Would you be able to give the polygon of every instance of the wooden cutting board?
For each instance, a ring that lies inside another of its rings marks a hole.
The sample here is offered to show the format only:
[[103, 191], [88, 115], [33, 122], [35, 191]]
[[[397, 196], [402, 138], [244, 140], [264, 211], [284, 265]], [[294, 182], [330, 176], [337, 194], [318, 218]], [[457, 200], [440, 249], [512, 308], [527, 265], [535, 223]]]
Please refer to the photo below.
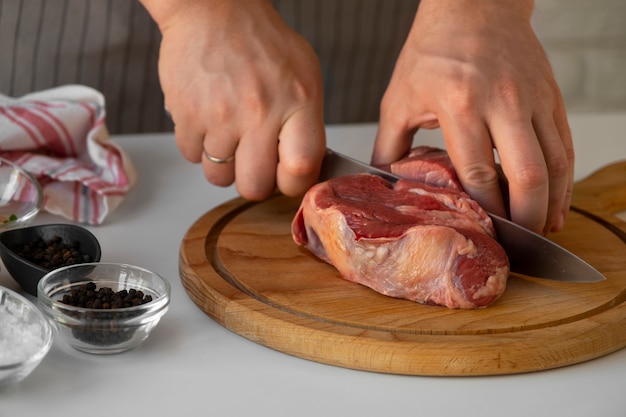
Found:
[[511, 274], [505, 294], [494, 305], [482, 310], [451, 310], [383, 296], [367, 288], [341, 279], [335, 269], [294, 244], [290, 231], [290, 224], [300, 201], [279, 195], [260, 203], [234, 199], [206, 213], [193, 224], [185, 235], [180, 248], [180, 275], [186, 291], [199, 308], [223, 326], [257, 343], [291, 355], [336, 366], [387, 373], [417, 375], [493, 375], [537, 371], [579, 363], [605, 355], [626, 346], [626, 224], [613, 214], [626, 209], [626, 165], [626, 161], [602, 169], [576, 185], [572, 208], [565, 230], [549, 237], [583, 258], [603, 273], [607, 279], [600, 283], [565, 283]]

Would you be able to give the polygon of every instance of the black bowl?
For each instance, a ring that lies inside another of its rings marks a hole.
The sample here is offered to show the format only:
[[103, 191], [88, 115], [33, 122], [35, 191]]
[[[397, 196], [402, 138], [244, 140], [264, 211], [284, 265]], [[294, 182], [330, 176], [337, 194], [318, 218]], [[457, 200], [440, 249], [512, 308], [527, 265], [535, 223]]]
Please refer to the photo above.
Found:
[[99, 262], [101, 258], [101, 249], [98, 241], [94, 235], [86, 229], [80, 226], [72, 224], [48, 224], [25, 227], [6, 231], [0, 234], [0, 256], [8, 273], [19, 283], [22, 288], [30, 294], [36, 296], [38, 282], [48, 272], [64, 265], [59, 265], [47, 268], [26, 259], [18, 254], [21, 247], [26, 244], [30, 244], [40, 237], [44, 242], [57, 237], [61, 239], [63, 245], [76, 245], [80, 253], [85, 256], [83, 259], [77, 260], [73, 263]]

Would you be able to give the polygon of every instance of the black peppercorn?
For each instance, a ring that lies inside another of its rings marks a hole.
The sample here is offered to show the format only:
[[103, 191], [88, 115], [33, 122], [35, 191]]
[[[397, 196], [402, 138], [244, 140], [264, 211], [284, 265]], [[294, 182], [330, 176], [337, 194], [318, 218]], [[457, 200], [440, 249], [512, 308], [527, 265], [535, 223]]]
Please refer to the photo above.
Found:
[[76, 241], [64, 243], [60, 236], [55, 235], [50, 238], [45, 240], [41, 237], [37, 237], [23, 244], [15, 245], [11, 248], [17, 255], [37, 265], [49, 270], [55, 269], [64, 266], [75, 264], [80, 262], [87, 263], [92, 261], [91, 256], [80, 251], [80, 243]]
[[[102, 287], [98, 288], [93, 281], [79, 286], [63, 296], [60, 301], [65, 304], [77, 307], [101, 310], [113, 310], [109, 313], [104, 312], [98, 313], [98, 320], [94, 319], [91, 326], [73, 328], [72, 332], [75, 337], [87, 343], [104, 346], [117, 344], [132, 339], [135, 329], [119, 329], [115, 321], [130, 318], [139, 313], [132, 311], [124, 311], [125, 308], [141, 305], [149, 302], [153, 299], [151, 295], [145, 295], [142, 291], [134, 289], [115, 291], [109, 287]], [[83, 313], [75, 312], [77, 316]], [[90, 315], [94, 313], [84, 313]]]

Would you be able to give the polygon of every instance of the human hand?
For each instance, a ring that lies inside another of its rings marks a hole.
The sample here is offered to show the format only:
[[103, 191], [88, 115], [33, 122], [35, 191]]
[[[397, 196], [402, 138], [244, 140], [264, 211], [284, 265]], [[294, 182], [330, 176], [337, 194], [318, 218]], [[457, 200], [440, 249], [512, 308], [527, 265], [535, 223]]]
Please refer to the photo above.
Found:
[[[464, 189], [485, 209], [499, 215], [509, 215], [512, 220], [538, 233], [561, 230], [570, 204], [573, 183], [574, 151], [565, 108], [546, 56], [530, 24], [533, 2], [516, 0], [506, 1], [422, 0], [413, 26], [399, 57], [391, 80], [382, 102], [379, 129], [372, 158], [372, 163], [381, 164], [397, 161], [412, 145], [413, 137], [418, 128], [441, 128], [447, 149]], [[494, 154], [495, 147], [504, 173], [508, 181], [509, 207], [500, 192]]]
[[[205, 176], [213, 184], [225, 186], [235, 183], [239, 195], [252, 200], [260, 200], [272, 194], [277, 186], [285, 195], [297, 195], [304, 192], [317, 180], [325, 148], [325, 133], [323, 119], [322, 77], [318, 60], [309, 44], [285, 23], [267, 0], [203, 0], [181, 1], [141, 0], [158, 24], [163, 35], [159, 63], [159, 74], [167, 108], [175, 124], [176, 143], [184, 157], [193, 162], [202, 162]], [[223, 163], [211, 162], [209, 155], [219, 159], [235, 155], [234, 160]]]

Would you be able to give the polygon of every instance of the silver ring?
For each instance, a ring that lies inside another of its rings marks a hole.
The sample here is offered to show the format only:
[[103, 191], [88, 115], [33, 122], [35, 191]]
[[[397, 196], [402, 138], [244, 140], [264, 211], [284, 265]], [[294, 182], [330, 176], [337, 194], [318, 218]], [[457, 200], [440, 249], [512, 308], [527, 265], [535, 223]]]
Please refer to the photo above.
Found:
[[214, 163], [221, 164], [227, 163], [235, 159], [235, 155], [232, 155], [225, 158], [220, 158], [210, 155], [203, 147], [203, 155], [210, 161]]

